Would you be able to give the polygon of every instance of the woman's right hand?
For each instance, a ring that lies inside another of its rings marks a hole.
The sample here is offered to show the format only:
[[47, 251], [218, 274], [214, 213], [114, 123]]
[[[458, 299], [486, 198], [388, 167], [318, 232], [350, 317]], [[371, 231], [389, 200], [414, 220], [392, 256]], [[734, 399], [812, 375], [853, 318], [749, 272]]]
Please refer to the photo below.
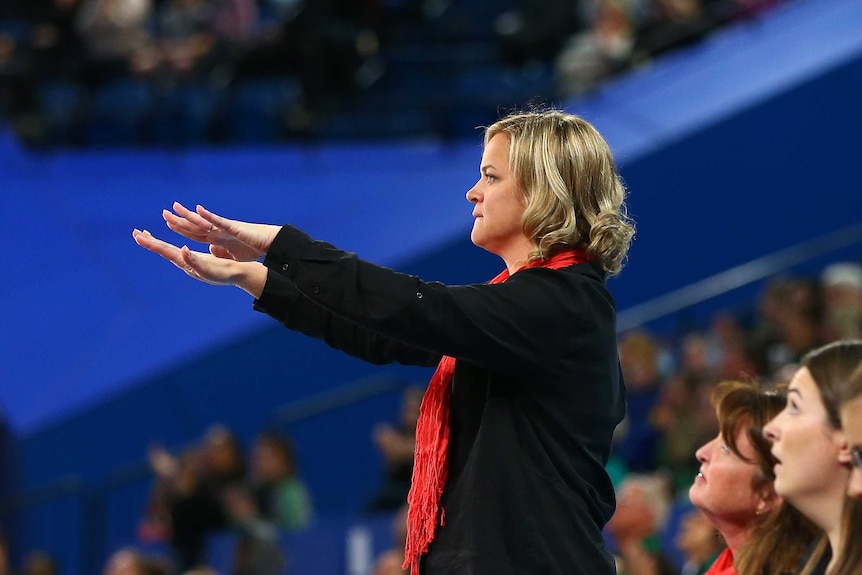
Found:
[[210, 252], [217, 257], [239, 261], [255, 261], [266, 255], [275, 237], [281, 228], [275, 225], [248, 223], [219, 216], [198, 205], [195, 211], [191, 211], [178, 202], [174, 202], [173, 207], [174, 212], [163, 210], [163, 217], [171, 230], [193, 241], [210, 244]]

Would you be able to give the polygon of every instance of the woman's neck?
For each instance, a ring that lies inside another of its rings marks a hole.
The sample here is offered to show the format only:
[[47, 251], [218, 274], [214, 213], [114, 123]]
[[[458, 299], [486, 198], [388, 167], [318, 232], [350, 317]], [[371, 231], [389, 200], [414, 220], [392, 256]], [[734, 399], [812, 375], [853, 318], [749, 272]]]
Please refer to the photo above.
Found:
[[505, 249], [497, 253], [504, 261], [509, 274], [513, 274], [525, 265], [529, 263], [530, 254], [536, 249], [536, 245], [525, 237], [523, 237], [514, 242]]
[[822, 529], [826, 535], [830, 545], [831, 557], [826, 573], [831, 573], [840, 558], [842, 539], [842, 516], [846, 498], [845, 490], [840, 487], [840, 482], [836, 482], [835, 488], [829, 493], [824, 493], [815, 500], [801, 502], [797, 505], [790, 501], [816, 525]]
[[748, 540], [751, 534], [751, 525], [749, 521], [744, 524], [732, 521], [724, 521], [714, 517], [710, 517], [716, 528], [721, 534], [734, 557], [737, 557], [739, 551]]

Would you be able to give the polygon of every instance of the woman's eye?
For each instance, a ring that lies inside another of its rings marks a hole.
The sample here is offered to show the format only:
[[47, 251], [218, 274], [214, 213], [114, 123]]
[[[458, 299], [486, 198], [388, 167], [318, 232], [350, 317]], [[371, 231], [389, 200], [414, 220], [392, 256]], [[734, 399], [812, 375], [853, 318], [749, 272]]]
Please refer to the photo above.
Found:
[[490, 174], [486, 174], [486, 180], [489, 184], [490, 183], [496, 179], [495, 176], [494, 176]]
[[729, 453], [731, 452], [730, 447], [726, 444], [723, 443], [721, 446], [722, 452], [725, 453]]

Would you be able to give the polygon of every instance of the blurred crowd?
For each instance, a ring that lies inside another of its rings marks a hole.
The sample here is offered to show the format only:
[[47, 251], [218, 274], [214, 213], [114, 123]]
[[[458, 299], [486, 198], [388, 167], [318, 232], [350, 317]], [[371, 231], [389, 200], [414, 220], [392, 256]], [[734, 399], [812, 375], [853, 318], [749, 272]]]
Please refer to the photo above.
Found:
[[[451, 92], [451, 106], [466, 105], [472, 87], [459, 97], [457, 75], [510, 77], [511, 94], [494, 91], [489, 107], [523, 105], [530, 99], [553, 101], [588, 91], [618, 72], [644, 62], [669, 49], [697, 41], [719, 26], [754, 16], [781, 0], [514, 0], [488, 4], [480, 0], [458, 3], [444, 0], [212, 0], [12, 0], [0, 6], [0, 114], [28, 142], [36, 144], [88, 144], [85, 134], [51, 140], [52, 122], [83, 122], [105, 104], [99, 92], [119, 80], [134, 80], [139, 90], [129, 90], [123, 105], [145, 107], [141, 122], [151, 121], [160, 98], [190, 84], [220, 95], [243, 83], [272, 78], [291, 79], [291, 88], [267, 91], [254, 103], [276, 114], [284, 137], [313, 134], [329, 115], [355, 110], [351, 105], [365, 93], [378, 103], [406, 70], [419, 81], [414, 109], [431, 106], [420, 97], [423, 92]], [[235, 102], [228, 99], [206, 108], [207, 130], [195, 136], [210, 141], [229, 141], [234, 134], [217, 122]], [[447, 73], [422, 72], [424, 65], [447, 54], [439, 67]], [[548, 80], [526, 87], [516, 84], [538, 76]], [[146, 138], [137, 133], [133, 144], [145, 143]], [[390, 124], [380, 119], [380, 134]]]

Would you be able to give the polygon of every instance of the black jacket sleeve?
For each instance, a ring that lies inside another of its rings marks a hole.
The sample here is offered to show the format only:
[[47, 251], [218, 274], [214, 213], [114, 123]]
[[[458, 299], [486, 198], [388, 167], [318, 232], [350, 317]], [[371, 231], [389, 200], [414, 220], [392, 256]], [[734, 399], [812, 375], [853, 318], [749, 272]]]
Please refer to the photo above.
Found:
[[295, 283], [269, 268], [264, 294], [253, 303], [256, 310], [268, 314], [288, 328], [323, 341], [331, 347], [368, 362], [378, 365], [393, 363], [431, 367], [437, 365], [441, 358], [440, 354], [409, 345], [374, 332], [325, 308], [300, 292]]
[[532, 268], [516, 273], [504, 283], [449, 286], [435, 282], [424, 282], [418, 278], [361, 260], [353, 253], [342, 251], [327, 243], [315, 241], [298, 229], [286, 224], [279, 233], [270, 249], [266, 262], [271, 270], [261, 301], [268, 300], [272, 292], [283, 290], [291, 283], [304, 296], [337, 317], [357, 325], [391, 342], [450, 356], [492, 369], [535, 370], [538, 357], [551, 360], [560, 346], [552, 344], [558, 335], [568, 341], [581, 329], [586, 337], [592, 326], [613, 323], [613, 301], [605, 288], [602, 276], [589, 264], [578, 265], [579, 273], [565, 273], [544, 268]]

